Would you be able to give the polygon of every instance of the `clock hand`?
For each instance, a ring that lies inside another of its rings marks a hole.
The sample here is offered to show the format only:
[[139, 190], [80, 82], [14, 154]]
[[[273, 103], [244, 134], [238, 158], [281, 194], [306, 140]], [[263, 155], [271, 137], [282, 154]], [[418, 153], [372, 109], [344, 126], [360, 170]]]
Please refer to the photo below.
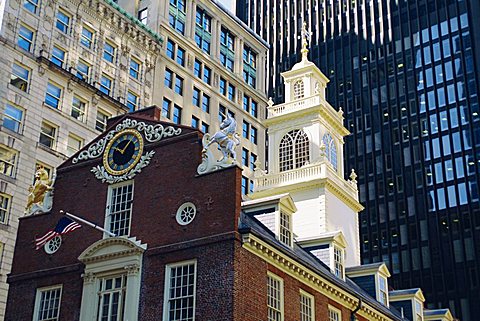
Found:
[[128, 142], [121, 151], [120, 151], [122, 155], [123, 155], [129, 145], [132, 141], [130, 139]]

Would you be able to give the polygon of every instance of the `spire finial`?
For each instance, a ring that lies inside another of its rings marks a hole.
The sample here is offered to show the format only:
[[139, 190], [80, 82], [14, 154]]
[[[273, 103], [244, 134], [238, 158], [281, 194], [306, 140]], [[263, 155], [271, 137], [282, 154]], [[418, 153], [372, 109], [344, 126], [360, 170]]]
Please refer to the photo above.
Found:
[[307, 55], [309, 50], [307, 48], [308, 43], [310, 40], [310, 33], [307, 29], [307, 25], [305, 21], [304, 21], [302, 25], [301, 33], [302, 45], [301, 54], [302, 52], [302, 60], [305, 61], [307, 60]]

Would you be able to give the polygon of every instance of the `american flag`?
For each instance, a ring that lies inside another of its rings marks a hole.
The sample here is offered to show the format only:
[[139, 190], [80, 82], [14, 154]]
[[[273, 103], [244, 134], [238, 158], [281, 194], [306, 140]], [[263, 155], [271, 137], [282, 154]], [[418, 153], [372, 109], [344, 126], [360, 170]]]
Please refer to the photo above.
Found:
[[64, 235], [77, 229], [81, 227], [81, 225], [67, 217], [62, 217], [58, 222], [55, 228], [54, 229], [49, 231], [43, 236], [35, 239], [36, 250], [40, 249], [43, 245], [58, 235]]

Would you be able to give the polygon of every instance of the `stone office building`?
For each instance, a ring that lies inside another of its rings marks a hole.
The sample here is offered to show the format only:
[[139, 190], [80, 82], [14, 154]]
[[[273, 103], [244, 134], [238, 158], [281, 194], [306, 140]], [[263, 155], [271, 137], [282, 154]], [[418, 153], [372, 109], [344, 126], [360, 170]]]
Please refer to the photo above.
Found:
[[[105, 129], [108, 118], [155, 104], [163, 106], [162, 119], [200, 128], [205, 132], [218, 130], [219, 119], [229, 111], [244, 126], [242, 158], [245, 171], [243, 179], [244, 193], [249, 193], [254, 161], [263, 161], [264, 131], [261, 121], [266, 103], [264, 67], [267, 46], [218, 5], [210, 2], [200, 3], [194, 7], [188, 0], [186, 12], [195, 17], [194, 12], [201, 11], [205, 27], [202, 35], [206, 40], [198, 47], [193, 34], [201, 25], [185, 24], [184, 35], [168, 23], [168, 6], [159, 11], [154, 25], [152, 15], [146, 21], [143, 14], [138, 15], [138, 8], [124, 8], [111, 1], [81, 1], [7, 0], [0, 3], [0, 44], [2, 51], [0, 59], [0, 110], [2, 117], [0, 134], [0, 321], [3, 317], [7, 291], [6, 276], [10, 271], [18, 220], [24, 213], [30, 187], [37, 166], [45, 167], [52, 180], [55, 168]], [[226, 44], [229, 60], [220, 59], [220, 30], [231, 30]], [[212, 54], [205, 53], [208, 39]]]

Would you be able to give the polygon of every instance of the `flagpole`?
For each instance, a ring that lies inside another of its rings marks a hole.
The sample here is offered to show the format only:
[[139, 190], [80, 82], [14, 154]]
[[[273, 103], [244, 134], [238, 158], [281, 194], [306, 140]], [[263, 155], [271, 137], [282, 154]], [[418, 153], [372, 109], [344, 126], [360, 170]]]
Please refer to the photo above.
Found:
[[117, 236], [113, 233], [109, 231], [104, 228], [97, 225], [84, 219], [70, 213], [60, 210], [60, 213], [65, 215], [73, 219], [81, 222], [98, 230], [108, 234], [110, 236], [114, 237]]

